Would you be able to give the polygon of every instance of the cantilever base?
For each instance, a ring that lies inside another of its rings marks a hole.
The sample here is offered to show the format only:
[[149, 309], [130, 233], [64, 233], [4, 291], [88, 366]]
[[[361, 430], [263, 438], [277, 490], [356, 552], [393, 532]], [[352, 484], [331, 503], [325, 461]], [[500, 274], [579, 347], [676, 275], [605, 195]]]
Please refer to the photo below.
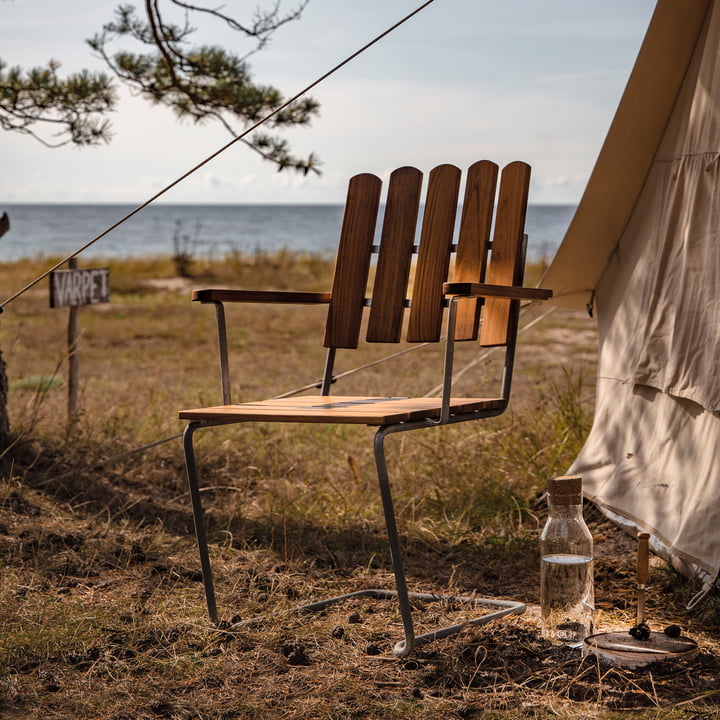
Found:
[[[516, 601], [468, 596], [455, 596], [429, 593], [409, 592], [408, 599], [429, 602], [454, 602], [498, 608], [481, 616], [413, 637], [411, 647], [408, 646], [405, 640], [400, 641], [393, 647], [393, 653], [399, 657], [405, 657], [414, 649], [432, 641], [452, 635], [471, 625], [483, 625], [511, 614], [524, 614], [527, 605]], [[338, 596], [320, 600], [294, 608], [290, 611], [293, 615], [319, 611], [345, 600], [362, 597], [371, 597], [377, 599], [397, 598], [397, 591], [374, 588], [367, 588]], [[260, 616], [233, 624], [230, 629], [252, 626], [262, 623], [264, 618]]]
[[[384, 440], [387, 434], [412, 429], [422, 423], [408, 423], [403, 425], [385, 426], [378, 429], [375, 436], [375, 457], [396, 586], [397, 590], [366, 589], [333, 598], [318, 601], [296, 608], [294, 612], [308, 612], [321, 609], [346, 599], [361, 596], [368, 596], [382, 599], [396, 598], [402, 619], [404, 639], [395, 645], [393, 652], [397, 657], [406, 657], [419, 645], [457, 633], [466, 626], [484, 624], [510, 614], [522, 614], [527, 607], [521, 602], [469, 596], [449, 596], [426, 593], [409, 592], [402, 560], [402, 555], [393, 505], [384, 450]], [[219, 623], [207, 540], [203, 517], [192, 438], [194, 432], [200, 425], [196, 422], [190, 422], [186, 428], [184, 435], [184, 444], [187, 474], [209, 619], [215, 624]], [[410, 600], [461, 602], [500, 608], [477, 618], [420, 635], [415, 634]], [[238, 625], [262, 621], [258, 618]]]

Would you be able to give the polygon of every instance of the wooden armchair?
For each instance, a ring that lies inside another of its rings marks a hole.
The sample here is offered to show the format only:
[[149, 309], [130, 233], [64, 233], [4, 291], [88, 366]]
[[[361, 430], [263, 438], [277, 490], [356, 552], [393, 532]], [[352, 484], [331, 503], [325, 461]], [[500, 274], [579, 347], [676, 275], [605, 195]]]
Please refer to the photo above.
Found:
[[[452, 245], [462, 171], [451, 165], [437, 166], [429, 175], [419, 247], [414, 244], [421, 197], [422, 173], [413, 167], [400, 167], [390, 177], [379, 247], [373, 244], [381, 194], [381, 180], [372, 174], [360, 174], [350, 179], [332, 288], [329, 293], [206, 289], [194, 291], [193, 300], [216, 305], [223, 405], [180, 411], [180, 418], [189, 421], [184, 436], [185, 457], [209, 618], [216, 623], [218, 618], [192, 438], [198, 428], [245, 422], [350, 423], [375, 427], [374, 452], [395, 579], [395, 591], [371, 589], [307, 605], [302, 609], [317, 609], [352, 595], [397, 596], [404, 629], [404, 639], [395, 645], [395, 655], [406, 656], [421, 643], [459, 631], [466, 623], [415, 636], [410, 598], [437, 599], [435, 595], [408, 593], [383, 443], [388, 434], [498, 416], [507, 408], [510, 394], [520, 300], [547, 300], [550, 291], [522, 287], [526, 240], [524, 229], [530, 174], [529, 165], [514, 161], [502, 170], [492, 244], [490, 237], [495, 206], [498, 166], [489, 161], [479, 161], [468, 169], [457, 245]], [[232, 404], [223, 302], [329, 304], [324, 341], [328, 353], [319, 394]], [[363, 314], [368, 306], [366, 342], [398, 343], [401, 339], [405, 312], [409, 306], [406, 340], [412, 343], [440, 342], [445, 314], [447, 323], [442, 397], [434, 398], [330, 396], [336, 349], [358, 347]], [[453, 351], [456, 341], [478, 340], [481, 346], [505, 347], [504, 373], [497, 397], [453, 397], [452, 392]], [[506, 614], [522, 612], [526, 606], [515, 601], [462, 597], [453, 599], [491, 607], [492, 611], [470, 622], [483, 623]], [[373, 252], [378, 254], [371, 299], [365, 298]], [[414, 253], [418, 253], [411, 300], [406, 299]], [[451, 254], [455, 252], [453, 280], [448, 282]]]

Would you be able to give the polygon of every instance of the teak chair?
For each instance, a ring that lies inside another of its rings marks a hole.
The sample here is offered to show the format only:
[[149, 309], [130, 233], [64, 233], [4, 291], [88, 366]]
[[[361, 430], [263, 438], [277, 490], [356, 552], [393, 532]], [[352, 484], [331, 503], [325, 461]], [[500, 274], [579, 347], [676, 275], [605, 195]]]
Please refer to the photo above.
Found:
[[[530, 174], [529, 165], [514, 161], [502, 170], [492, 244], [489, 240], [495, 205], [498, 166], [489, 161], [479, 161], [468, 169], [457, 245], [452, 245], [462, 172], [452, 165], [437, 166], [429, 175], [419, 247], [414, 244], [421, 195], [422, 173], [413, 167], [400, 167], [390, 177], [379, 247], [373, 244], [381, 194], [381, 180], [372, 174], [360, 174], [350, 179], [331, 293], [210, 289], [193, 291], [193, 300], [216, 305], [223, 405], [180, 411], [180, 418], [189, 421], [184, 436], [186, 465], [209, 617], [213, 623], [218, 620], [192, 437], [197, 428], [244, 422], [345, 423], [375, 426], [374, 452], [395, 579], [396, 591], [369, 589], [307, 605], [302, 609], [318, 609], [343, 598], [364, 595], [398, 598], [405, 636], [394, 648], [395, 655], [406, 656], [419, 644], [459, 631], [468, 622], [415, 636], [410, 599], [439, 599], [436, 595], [408, 592], [384, 450], [385, 437], [393, 433], [486, 418], [502, 414], [509, 402], [520, 300], [543, 300], [551, 296], [550, 291], [522, 287], [526, 240], [524, 229]], [[328, 353], [319, 394], [232, 404], [223, 302], [329, 304], [324, 341]], [[330, 396], [336, 349], [358, 347], [364, 308], [369, 306], [366, 335], [367, 342], [399, 343], [405, 309], [409, 307], [406, 340], [412, 343], [440, 342], [445, 309], [448, 305], [442, 397], [434, 398]], [[453, 397], [452, 392], [453, 353], [456, 341], [479, 339], [480, 345], [505, 347], [504, 371], [498, 397]], [[526, 609], [521, 602], [461, 596], [453, 599], [492, 607], [496, 610], [469, 622], [481, 623]], [[365, 297], [373, 252], [378, 254], [371, 300]], [[412, 301], [405, 299], [415, 251], [417, 255]], [[456, 252], [452, 282], [447, 281], [452, 252]]]

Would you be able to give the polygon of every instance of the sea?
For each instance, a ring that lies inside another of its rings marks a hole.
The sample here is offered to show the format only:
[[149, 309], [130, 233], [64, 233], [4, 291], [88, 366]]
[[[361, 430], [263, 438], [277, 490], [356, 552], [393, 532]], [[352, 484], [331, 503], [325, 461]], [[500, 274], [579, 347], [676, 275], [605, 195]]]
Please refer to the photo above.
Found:
[[[79, 260], [170, 255], [179, 250], [189, 252], [196, 258], [218, 259], [232, 253], [254, 254], [275, 252], [283, 249], [334, 256], [344, 211], [342, 205], [207, 205], [191, 204], [183, 205], [157, 204], [146, 207], [95, 242], [79, 255]], [[63, 258], [82, 247], [134, 210], [135, 206], [114, 204], [0, 204], [0, 213], [7, 212], [11, 227], [0, 239], [0, 262], [39, 257]], [[528, 208], [526, 228], [529, 237], [528, 258], [533, 261], [551, 257], [561, 241], [576, 208], [569, 205], [535, 205]]]

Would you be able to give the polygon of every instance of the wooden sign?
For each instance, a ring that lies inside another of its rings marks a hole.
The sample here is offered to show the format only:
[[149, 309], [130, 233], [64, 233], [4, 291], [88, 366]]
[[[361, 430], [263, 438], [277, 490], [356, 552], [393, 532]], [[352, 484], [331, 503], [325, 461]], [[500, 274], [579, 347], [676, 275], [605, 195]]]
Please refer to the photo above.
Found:
[[93, 269], [74, 269], [53, 271], [50, 275], [50, 306], [55, 308], [64, 307], [74, 307], [92, 304], [109, 302], [109, 268], [95, 268]]

